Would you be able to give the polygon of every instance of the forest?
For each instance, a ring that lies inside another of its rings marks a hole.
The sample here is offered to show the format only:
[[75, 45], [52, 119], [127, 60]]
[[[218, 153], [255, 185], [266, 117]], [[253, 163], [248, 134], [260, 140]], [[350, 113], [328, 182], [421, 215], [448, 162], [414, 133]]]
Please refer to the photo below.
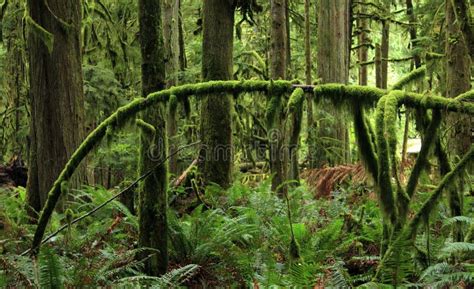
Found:
[[474, 288], [474, 0], [1, 0], [0, 11], [0, 288], [446, 288]]

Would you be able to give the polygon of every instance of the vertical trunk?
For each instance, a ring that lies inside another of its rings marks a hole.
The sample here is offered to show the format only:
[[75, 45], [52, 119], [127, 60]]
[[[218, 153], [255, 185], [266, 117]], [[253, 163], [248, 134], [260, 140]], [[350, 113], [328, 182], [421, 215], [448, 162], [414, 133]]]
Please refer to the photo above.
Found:
[[368, 45], [370, 40], [368, 34], [368, 20], [365, 18], [359, 18], [357, 21], [359, 34], [358, 37], [358, 45], [360, 46], [358, 52], [359, 63], [361, 64], [359, 68], [359, 85], [366, 86], [368, 83], [368, 66], [363, 64], [368, 61]]
[[[287, 57], [288, 53], [287, 46], [287, 33], [286, 29], [287, 25], [286, 16], [286, 0], [271, 0], [271, 24], [270, 47], [270, 77], [273, 79], [286, 79], [287, 67]], [[281, 184], [285, 182], [287, 178], [287, 153], [284, 148], [284, 131], [283, 120], [280, 116], [282, 112], [282, 104], [276, 108], [276, 120], [271, 120], [271, 126], [270, 131], [273, 132], [269, 135], [270, 147], [270, 168], [273, 176], [272, 183], [272, 190], [276, 191], [280, 187], [278, 193], [281, 195], [286, 192], [286, 188], [281, 188]], [[279, 98], [284, 96], [278, 95], [273, 95], [272, 98]]]
[[[178, 71], [180, 70], [179, 27], [179, 5], [180, 0], [163, 0], [163, 32], [165, 48], [165, 57], [167, 81], [167, 88], [178, 84]], [[177, 130], [176, 107], [172, 107], [168, 110], [167, 127], [168, 138], [171, 140], [169, 144], [169, 169], [170, 173], [175, 175], [178, 173], [177, 162], [177, 155], [172, 154], [176, 149], [174, 138], [176, 137]]]
[[182, 14], [181, 9], [182, 0], [178, 0], [178, 22], [179, 36], [178, 34], [179, 40], [179, 61], [180, 71], [184, 71], [186, 69], [187, 65], [187, 61], [185, 49], [184, 28], [183, 18]]
[[[462, 18], [455, 16], [460, 14], [461, 6], [453, 6], [454, 1], [449, 1], [446, 1], [446, 21], [447, 25], [446, 34], [446, 96], [452, 98], [470, 90], [471, 65], [471, 61], [467, 44], [466, 39], [462, 33], [461, 28], [464, 24], [462, 22]], [[458, 123], [455, 128], [451, 136], [455, 149], [458, 154], [466, 153], [469, 149], [471, 144], [471, 122], [469, 117], [464, 117], [460, 118], [459, 115], [451, 117], [450, 121]]]
[[[310, 10], [310, 0], [305, 0], [305, 66], [305, 78], [306, 84], [311, 85], [312, 83], [312, 62], [311, 41]], [[314, 153], [315, 145], [314, 134], [316, 130], [313, 113], [313, 103], [312, 99], [311, 94], [307, 94], [306, 98], [307, 108], [307, 136], [308, 156], [307, 156], [309, 168], [313, 168], [316, 166], [315, 162]]]
[[[144, 180], [139, 192], [138, 214], [139, 218], [139, 246], [157, 249], [159, 252], [152, 252], [152, 256], [145, 262], [145, 273], [156, 276], [166, 273], [168, 264], [168, 254], [167, 247], [168, 237], [167, 214], [167, 163], [156, 167], [159, 162], [165, 160], [167, 148], [165, 120], [163, 116], [163, 106], [146, 109], [142, 114], [143, 126], [140, 138], [141, 143], [140, 152], [140, 176], [153, 169], [152, 174]], [[139, 36], [142, 59], [142, 96], [146, 96], [152, 92], [165, 88], [165, 76], [164, 49], [161, 18], [161, 10], [160, 1], [152, 0], [139, 0], [139, 21], [140, 31]]]
[[382, 57], [381, 46], [378, 44], [376, 44], [375, 53], [375, 65], [376, 83], [376, 87], [381, 88], [382, 88], [383, 84], [382, 67]]
[[291, 79], [292, 70], [291, 53], [291, 26], [290, 22], [289, 9], [290, 9], [289, 4], [290, 0], [285, 0], [285, 19], [286, 25], [285, 23], [286, 35], [286, 61], [287, 73], [286, 77], [287, 79]]
[[[229, 187], [231, 183], [232, 163], [232, 117], [231, 113], [232, 105], [232, 99], [231, 95], [225, 94], [217, 94], [213, 95], [208, 95], [203, 98], [201, 105], [201, 137], [202, 145], [200, 153], [200, 170], [206, 184], [213, 182], [225, 188]], [[234, 18], [235, 8], [232, 1], [212, 0], [205, 0], [203, 6], [203, 33], [202, 72], [203, 80], [230, 80], [232, 77], [233, 59], [233, 40]]]
[[[349, 75], [350, 39], [350, 0], [321, 0], [319, 4], [318, 31], [318, 75], [321, 79], [322, 83], [340, 83], [347, 84]], [[319, 138], [330, 138], [338, 141], [330, 144], [325, 144], [320, 141], [318, 142], [322, 144], [318, 157], [319, 166], [324, 163], [337, 164], [347, 161], [348, 147], [349, 142], [348, 138], [347, 121], [342, 113], [332, 107], [330, 108], [325, 108], [326, 113], [329, 113], [335, 117], [332, 123], [324, 120], [320, 121], [320, 129], [318, 135]], [[329, 156], [323, 153], [323, 146], [332, 146], [337, 153]]]
[[382, 56], [381, 65], [381, 84], [380, 88], [385, 89], [387, 89], [388, 81], [388, 61], [387, 61], [389, 57], [389, 30], [390, 26], [388, 21], [383, 21], [382, 24], [382, 31], [381, 52], [381, 58]]
[[[82, 76], [80, 36], [81, 18], [81, 4], [79, 0], [70, 1], [52, 0], [47, 1], [49, 7], [44, 6], [46, 2], [29, 0], [27, 4], [29, 15], [29, 30], [27, 43], [29, 52], [30, 98], [31, 109], [30, 138], [31, 142], [27, 191], [28, 204], [32, 210], [38, 211], [42, 208], [47, 198], [47, 193], [69, 158], [83, 138], [84, 102]], [[85, 175], [85, 169], [83, 165], [76, 173], [73, 185], [78, 185]], [[62, 19], [62, 23], [53, 17], [52, 12], [57, 18]], [[38, 29], [38, 25], [46, 30]]]
[[[460, 94], [470, 90], [471, 64], [471, 59], [469, 53], [468, 44], [462, 32], [463, 20], [460, 16], [463, 5], [459, 5], [461, 1], [456, 1], [447, 0], [446, 3], [446, 63], [446, 97], [453, 98]], [[472, 143], [471, 134], [472, 120], [469, 116], [449, 115], [447, 120], [451, 124], [456, 124], [451, 134], [449, 143], [454, 149], [457, 155], [464, 155], [469, 149]], [[462, 215], [462, 207], [463, 181], [460, 181], [460, 191], [452, 190], [449, 191], [450, 207], [452, 216], [458, 216]], [[457, 227], [454, 232], [454, 238], [458, 241], [462, 241], [462, 232], [460, 227]]]
[[[413, 4], [412, 0], [406, 0], [407, 15], [409, 19], [409, 23], [412, 24], [409, 29], [410, 39], [410, 45], [412, 50], [416, 50], [415, 49], [417, 45], [417, 27], [415, 24], [417, 21], [416, 16], [414, 12]], [[421, 61], [420, 57], [418, 53], [416, 53], [413, 60], [415, 68], [419, 68], [421, 65]]]
[[27, 157], [26, 137], [19, 133], [21, 127], [28, 120], [23, 107], [27, 101], [27, 69], [25, 61], [26, 57], [23, 36], [23, 25], [22, 23], [23, 13], [20, 12], [24, 5], [18, 1], [5, 2], [3, 7], [4, 11], [3, 20], [3, 31], [0, 31], [1, 35], [6, 46], [6, 56], [4, 86], [5, 87], [6, 101], [5, 106], [6, 110], [13, 110], [14, 113], [5, 115], [3, 121], [4, 126], [2, 129], [6, 142], [1, 144], [0, 155], [22, 159]]

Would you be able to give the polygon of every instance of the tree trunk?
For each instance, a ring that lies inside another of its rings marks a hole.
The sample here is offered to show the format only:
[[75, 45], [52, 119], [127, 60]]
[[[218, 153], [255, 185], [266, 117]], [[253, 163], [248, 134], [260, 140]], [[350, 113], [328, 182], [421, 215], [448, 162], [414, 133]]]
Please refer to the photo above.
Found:
[[[286, 13], [286, 0], [271, 0], [271, 24], [270, 47], [270, 77], [273, 79], [286, 79], [288, 50], [287, 35], [286, 26], [287, 28]], [[283, 195], [287, 189], [280, 186], [287, 180], [287, 151], [284, 147], [285, 139], [284, 125], [283, 120], [280, 116], [282, 112], [281, 104], [276, 111], [276, 119], [271, 121], [271, 126], [269, 130], [270, 154], [270, 168], [273, 176], [272, 181], [272, 190], [276, 191], [279, 187], [278, 194]], [[279, 95], [273, 95], [272, 98], [284, 97]]]
[[[446, 24], [447, 22], [446, 36], [446, 97], [453, 98], [465, 92], [470, 90], [471, 64], [471, 59], [469, 55], [469, 50], [467, 44], [466, 39], [462, 33], [461, 27], [463, 27], [462, 18], [455, 16], [460, 14], [460, 10], [463, 6], [453, 6], [454, 1], [446, 0]], [[458, 115], [450, 117], [450, 123], [458, 123], [451, 135], [452, 144], [458, 154], [466, 153], [469, 149], [471, 144], [471, 122], [470, 117], [466, 116], [461, 117]]]
[[[469, 90], [470, 90], [471, 64], [471, 57], [470, 59], [468, 44], [462, 32], [463, 22], [463, 18], [456, 16], [461, 14], [461, 9], [463, 9], [463, 5], [459, 5], [461, 1], [454, 2], [450, 0], [446, 0], [446, 60], [446, 97], [453, 98]], [[472, 126], [472, 120], [468, 115], [450, 114], [447, 119], [449, 124], [455, 124], [450, 136], [449, 146], [453, 148], [457, 155], [462, 156], [469, 150], [472, 142], [471, 130]], [[463, 180], [460, 181], [460, 190], [449, 190], [449, 203], [452, 216], [462, 216], [462, 210]], [[456, 241], [462, 241], [462, 231], [461, 227], [456, 227], [454, 233], [454, 237]]]
[[[216, 94], [203, 97], [201, 105], [201, 138], [202, 144], [200, 152], [200, 168], [205, 184], [212, 182], [217, 184], [224, 188], [229, 187], [231, 183], [232, 163], [233, 159], [232, 152], [232, 117], [231, 112], [233, 104], [231, 95], [225, 94]], [[232, 77], [233, 61], [233, 40], [234, 18], [235, 7], [233, 1], [211, 0], [205, 0], [203, 6], [203, 38], [202, 73], [204, 81], [215, 80], [230, 80]]]
[[[350, 0], [321, 0], [319, 4], [318, 31], [318, 75], [323, 83], [338, 83], [347, 84], [349, 76], [350, 38]], [[318, 151], [318, 165], [328, 163], [332, 165], [339, 164], [348, 161], [349, 145], [347, 120], [344, 115], [333, 107], [329, 105], [323, 109], [327, 113], [331, 115], [332, 121], [327, 121], [325, 116], [319, 123], [318, 142], [321, 146]], [[333, 147], [337, 154], [326, 155], [323, 149], [329, 146]], [[322, 143], [321, 137], [334, 139], [338, 142]]]
[[[178, 73], [180, 69], [179, 28], [179, 8], [180, 0], [164, 0], [163, 5], [163, 28], [164, 26], [163, 32], [165, 47], [165, 51], [167, 83], [167, 88], [178, 84]], [[169, 139], [171, 140], [169, 144], [169, 169], [170, 173], [175, 175], [178, 173], [177, 160], [177, 155], [172, 154], [177, 148], [175, 139], [177, 132], [177, 128], [176, 107], [171, 107], [168, 111], [167, 131]]]
[[[313, 168], [316, 166], [315, 161], [314, 153], [315, 145], [315, 141], [314, 136], [316, 129], [313, 112], [313, 101], [310, 93], [308, 93], [306, 97], [307, 111], [307, 138], [308, 154], [307, 159], [309, 168]], [[305, 78], [307, 86], [312, 84], [312, 62], [311, 41], [310, 10], [310, 0], [305, 0], [305, 65]]]
[[[381, 87], [379, 88], [386, 89], [387, 89], [388, 83], [388, 61], [387, 61], [389, 57], [389, 31], [390, 25], [389, 27], [389, 22], [383, 20], [382, 25], [382, 32], [381, 51], [381, 55], [382, 59], [381, 64]], [[389, 11], [386, 13], [390, 13]]]
[[[29, 30], [27, 44], [29, 53], [30, 97], [31, 110], [30, 131], [30, 153], [27, 191], [28, 206], [38, 213], [45, 203], [49, 189], [84, 136], [84, 103], [80, 38], [81, 16], [82, 7], [79, 0], [66, 1], [58, 0], [49, 0], [47, 8], [44, 1], [27, 0], [29, 14], [27, 20]], [[85, 176], [85, 165], [77, 171], [72, 185], [77, 186]], [[30, 209], [31, 217], [35, 216]]]
[[[142, 114], [142, 131], [140, 137], [141, 142], [140, 153], [140, 176], [153, 169], [153, 173], [144, 180], [139, 191], [139, 203], [138, 207], [139, 223], [139, 246], [156, 249], [160, 252], [151, 252], [152, 256], [145, 262], [145, 272], [150, 275], [156, 276], [166, 273], [168, 264], [168, 255], [167, 244], [168, 240], [167, 209], [167, 163], [155, 168], [157, 164], [165, 159], [167, 150], [166, 127], [162, 106], [145, 110]], [[149, 93], [161, 90], [165, 87], [165, 71], [163, 34], [162, 30], [160, 1], [152, 0], [139, 0], [139, 23], [140, 29], [139, 38], [141, 47], [142, 63], [142, 96], [146, 97]]]
[[[368, 61], [368, 47], [370, 39], [368, 33], [369, 33], [368, 20], [365, 18], [359, 18], [357, 21], [359, 35], [358, 36], [358, 46], [359, 44], [358, 56], [360, 65], [359, 70], [359, 85], [366, 86], [368, 83], [368, 69], [367, 65], [362, 65]], [[362, 3], [366, 3], [363, 0]]]

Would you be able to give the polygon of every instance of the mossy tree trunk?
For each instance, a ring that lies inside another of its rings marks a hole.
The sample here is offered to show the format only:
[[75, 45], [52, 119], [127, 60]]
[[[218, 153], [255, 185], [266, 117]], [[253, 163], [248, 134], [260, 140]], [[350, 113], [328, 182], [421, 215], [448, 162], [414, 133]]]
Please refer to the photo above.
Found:
[[[145, 179], [139, 190], [139, 202], [138, 206], [139, 222], [139, 246], [157, 249], [158, 253], [152, 252], [152, 257], [145, 262], [145, 273], [156, 276], [166, 273], [168, 264], [168, 252], [167, 248], [168, 236], [167, 213], [167, 163], [155, 167], [166, 158], [167, 147], [165, 119], [162, 106], [147, 109], [142, 113], [143, 127], [140, 137], [141, 141], [140, 154], [140, 176], [153, 169], [153, 173]], [[139, 38], [141, 47], [142, 63], [142, 96], [146, 97], [149, 93], [165, 89], [165, 60], [161, 13], [161, 1], [151, 0], [139, 0], [139, 21], [140, 31]]]
[[[28, 0], [27, 5], [29, 21], [27, 21], [29, 29], [27, 44], [29, 53], [29, 67], [31, 116], [30, 123], [30, 150], [27, 195], [28, 206], [37, 212], [42, 208], [46, 201], [47, 193], [71, 155], [82, 140], [84, 135], [84, 101], [80, 38], [81, 16], [81, 2], [77, 0], [66, 1], [58, 0], [51, 0], [47, 2], [49, 7], [45, 6], [45, 1]], [[85, 176], [85, 165], [76, 171], [76, 176], [72, 185], [78, 185]], [[30, 216], [35, 217], [32, 210]]]
[[[315, 142], [314, 136], [316, 129], [314, 118], [314, 113], [312, 97], [310, 93], [308, 93], [306, 98], [307, 110], [306, 114], [307, 118], [307, 142], [308, 152], [307, 156], [308, 164], [309, 168], [314, 168], [316, 167], [314, 154]], [[310, 0], [305, 0], [305, 80], [307, 85], [312, 85], [312, 58], [311, 35], [311, 26], [310, 17], [311, 13], [310, 8]]]
[[[340, 83], [347, 84], [349, 75], [350, 45], [350, 0], [321, 0], [319, 4], [318, 15], [318, 75], [323, 83]], [[345, 115], [328, 105], [324, 109], [326, 115], [319, 121], [318, 140], [318, 165], [326, 163], [333, 165], [342, 163], [348, 161], [350, 153], [347, 121]], [[329, 154], [323, 151], [328, 147], [335, 149]], [[333, 139], [328, 143], [321, 139]], [[319, 108], [319, 116], [323, 110]]]
[[6, 49], [5, 62], [5, 75], [3, 84], [5, 88], [5, 104], [0, 99], [0, 104], [8, 111], [13, 113], [4, 115], [2, 131], [6, 142], [0, 143], [0, 161], [8, 161], [8, 159], [2, 159], [2, 157], [17, 157], [21, 160], [27, 159], [27, 140], [25, 135], [20, 132], [21, 128], [27, 125], [27, 109], [25, 108], [27, 101], [28, 88], [27, 81], [26, 53], [23, 35], [23, 25], [22, 20], [24, 15], [22, 11], [23, 3], [17, 0], [5, 1], [3, 8], [3, 16], [1, 36]]
[[[165, 55], [166, 63], [166, 73], [167, 77], [166, 86], [169, 87], [174, 86], [178, 84], [178, 73], [180, 69], [179, 28], [179, 12], [180, 0], [163, 0], [163, 31], [166, 57]], [[169, 147], [169, 152], [170, 156], [169, 161], [169, 169], [170, 173], [175, 175], [178, 173], [177, 160], [177, 156], [171, 153], [177, 149], [176, 143], [174, 139], [177, 133], [177, 122], [176, 107], [170, 107], [168, 111], [167, 126], [167, 132], [170, 140]]]
[[[202, 144], [200, 152], [200, 168], [205, 184], [216, 183], [225, 189], [231, 185], [232, 164], [233, 159], [232, 150], [232, 117], [231, 112], [233, 103], [231, 95], [225, 94], [206, 95], [202, 100], [201, 107], [201, 138]], [[203, 4], [203, 27], [202, 76], [204, 81], [215, 80], [228, 80], [232, 79], [233, 59], [233, 36], [235, 4], [229, 0], [205, 0]]]
[[[287, 37], [286, 4], [286, 0], [272, 0], [270, 3], [271, 20], [270, 51], [270, 77], [275, 80], [280, 79], [286, 79], [287, 73], [287, 66], [288, 48]], [[272, 190], [276, 191], [280, 186], [279, 194], [283, 195], [287, 189], [281, 186], [287, 179], [287, 162], [288, 156], [285, 146], [285, 138], [284, 121], [282, 117], [283, 106], [279, 105], [276, 109], [275, 114], [275, 119], [270, 120], [269, 126], [270, 161], [270, 168], [273, 176], [272, 181]], [[284, 97], [281, 95], [272, 95], [272, 98]]]
[[[465, 92], [470, 90], [471, 65], [471, 61], [468, 44], [466, 39], [462, 32], [463, 22], [463, 18], [459, 17], [463, 8], [462, 1], [458, 1], [446, 0], [446, 53], [446, 97], [453, 98]], [[452, 114], [448, 116], [448, 125], [453, 125], [453, 129], [450, 135], [450, 139], [448, 145], [452, 147], [458, 156], [462, 157], [470, 148], [472, 141], [471, 131], [472, 127], [472, 121], [471, 117], [457, 114]], [[460, 181], [460, 190], [449, 190], [450, 207], [452, 216], [462, 216], [462, 207], [463, 181]], [[458, 241], [462, 240], [462, 232], [459, 226], [454, 233], [454, 238]]]
[[[367, 86], [368, 82], [368, 66], [363, 64], [368, 61], [368, 48], [370, 43], [369, 32], [368, 19], [364, 18], [357, 18], [358, 41], [359, 48], [358, 51], [358, 59], [360, 64], [359, 71], [359, 85]], [[359, 5], [361, 6], [360, 10], [363, 10], [364, 5]], [[365, 3], [365, 0], [362, 0], [361, 3]]]
[[[387, 89], [388, 83], [388, 61], [387, 61], [389, 57], [389, 44], [390, 26], [388, 21], [382, 21], [382, 28], [381, 49], [381, 58], [382, 56], [381, 65], [381, 84], [380, 88], [385, 89]], [[390, 9], [387, 9], [389, 10], [385, 13], [390, 13]]]

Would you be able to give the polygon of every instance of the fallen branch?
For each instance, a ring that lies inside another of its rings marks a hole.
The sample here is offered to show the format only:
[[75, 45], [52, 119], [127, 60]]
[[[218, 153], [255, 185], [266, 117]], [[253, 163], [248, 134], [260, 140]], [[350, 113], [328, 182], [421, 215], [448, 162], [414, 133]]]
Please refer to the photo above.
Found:
[[23, 256], [36, 249], [39, 249], [40, 246], [70, 226], [79, 222], [87, 217], [92, 215], [96, 212], [110, 203], [122, 195], [132, 190], [138, 183], [146, 178], [153, 173], [156, 169], [162, 165], [171, 157], [177, 154], [184, 149], [198, 144], [201, 142], [196, 142], [181, 147], [169, 155], [155, 166], [144, 174], [139, 177], [130, 185], [101, 204], [85, 214], [62, 226], [58, 230], [44, 238], [41, 242], [37, 247], [33, 247], [27, 250], [20, 255]]

